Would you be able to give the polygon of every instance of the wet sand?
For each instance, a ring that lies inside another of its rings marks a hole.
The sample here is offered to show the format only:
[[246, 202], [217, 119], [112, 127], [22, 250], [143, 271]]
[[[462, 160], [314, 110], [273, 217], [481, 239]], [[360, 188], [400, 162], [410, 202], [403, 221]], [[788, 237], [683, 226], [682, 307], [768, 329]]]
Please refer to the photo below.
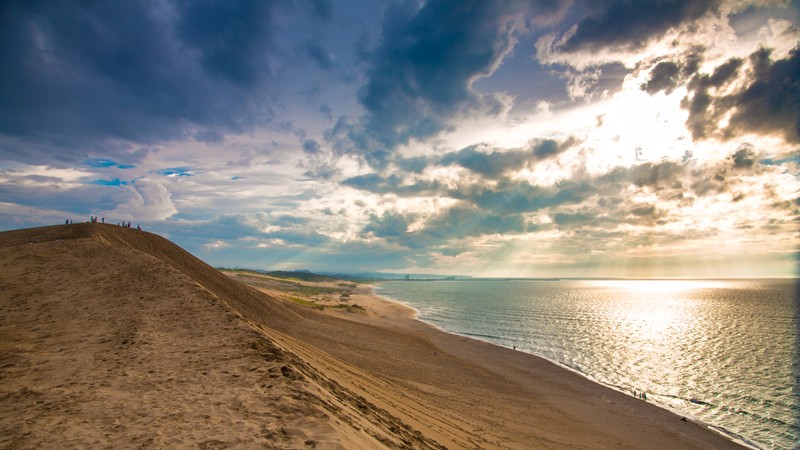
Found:
[[223, 275], [159, 236], [111, 225], [80, 224], [0, 232], [0, 448], [80, 447], [323, 448], [739, 448], [706, 429], [632, 397], [600, 386], [537, 357], [439, 331], [413, 318], [413, 310], [371, 295], [367, 286], [358, 286], [344, 299], [334, 288], [345, 289], [345, 282], [330, 282], [326, 290], [295, 282], [292, 292], [249, 281], [261, 292], [235, 281], [241, 274]]

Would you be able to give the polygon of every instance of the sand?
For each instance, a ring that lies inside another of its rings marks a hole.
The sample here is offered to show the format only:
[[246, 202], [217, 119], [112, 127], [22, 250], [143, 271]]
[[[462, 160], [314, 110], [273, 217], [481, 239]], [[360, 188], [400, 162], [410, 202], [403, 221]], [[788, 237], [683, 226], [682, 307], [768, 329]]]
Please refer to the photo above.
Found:
[[[239, 273], [222, 274], [162, 238], [146, 232], [102, 224], [76, 224], [0, 233], [0, 448], [122, 447], [292, 448], [740, 448], [697, 424], [629, 396], [603, 387], [537, 357], [442, 332], [413, 319], [413, 310], [371, 295], [369, 287], [337, 282], [268, 282]], [[350, 292], [341, 298], [336, 289]]]

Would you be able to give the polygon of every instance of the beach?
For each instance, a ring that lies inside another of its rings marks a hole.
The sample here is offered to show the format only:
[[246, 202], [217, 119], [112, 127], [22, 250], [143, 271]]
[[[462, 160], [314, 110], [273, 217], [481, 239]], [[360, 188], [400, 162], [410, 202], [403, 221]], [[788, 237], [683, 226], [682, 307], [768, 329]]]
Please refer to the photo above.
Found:
[[438, 330], [414, 319], [414, 310], [371, 294], [370, 286], [338, 281], [266, 280], [253, 273], [217, 271], [161, 237], [137, 230], [102, 224], [76, 224], [0, 233], [0, 399], [0, 446], [7, 448], [75, 447], [336, 448], [741, 448], [704, 427], [629, 395], [604, 387], [541, 358]]

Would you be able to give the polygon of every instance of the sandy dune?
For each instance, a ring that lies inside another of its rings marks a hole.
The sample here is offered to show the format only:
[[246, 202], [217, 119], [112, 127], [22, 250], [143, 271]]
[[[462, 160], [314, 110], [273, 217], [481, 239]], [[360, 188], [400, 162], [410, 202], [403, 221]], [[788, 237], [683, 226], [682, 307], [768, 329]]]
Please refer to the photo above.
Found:
[[365, 309], [327, 308], [323, 311], [296, 305], [242, 284], [208, 266], [163, 238], [142, 231], [101, 224], [76, 224], [0, 233], [0, 448], [87, 447], [445, 448], [737, 448], [734, 444], [697, 425], [624, 394], [605, 389], [538, 358], [440, 332], [413, 319], [407, 310], [357, 290], [349, 301]]

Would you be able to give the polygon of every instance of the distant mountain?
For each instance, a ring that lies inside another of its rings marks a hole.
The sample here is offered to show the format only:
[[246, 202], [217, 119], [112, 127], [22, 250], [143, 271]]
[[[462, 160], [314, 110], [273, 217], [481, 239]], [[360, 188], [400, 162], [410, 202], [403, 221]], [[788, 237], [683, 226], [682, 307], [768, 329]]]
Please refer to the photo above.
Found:
[[416, 280], [444, 280], [469, 279], [472, 277], [457, 275], [425, 274], [419, 274], [415, 273], [409, 274], [402, 273], [380, 272], [343, 273], [323, 272], [318, 273], [335, 278], [357, 281], [394, 280], [401, 280], [405, 279]]
[[306, 281], [318, 282], [331, 281], [335, 279], [362, 282], [386, 280], [465, 280], [474, 279], [473, 277], [458, 275], [424, 274], [419, 274], [415, 273], [411, 274], [384, 272], [361, 272], [357, 273], [347, 272], [337, 272], [323, 271], [315, 272], [305, 269], [300, 269], [291, 271], [260, 269], [249, 269], [237, 267], [233, 268], [227, 267], [216, 267], [220, 270], [246, 270], [279, 278], [294, 278]]

